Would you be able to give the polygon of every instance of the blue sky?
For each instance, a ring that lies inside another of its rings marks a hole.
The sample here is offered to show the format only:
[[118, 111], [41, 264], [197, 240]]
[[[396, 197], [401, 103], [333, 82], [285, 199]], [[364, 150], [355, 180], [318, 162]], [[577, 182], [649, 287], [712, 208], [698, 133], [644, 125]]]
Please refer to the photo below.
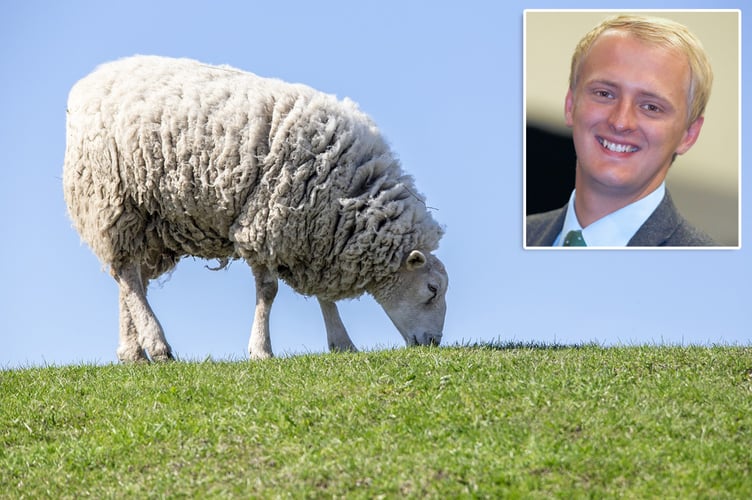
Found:
[[[560, 7], [559, 2], [429, 2], [263, 1], [160, 2], [42, 1], [0, 3], [0, 149], [4, 156], [0, 188], [0, 339], [0, 368], [59, 364], [115, 362], [118, 326], [117, 286], [71, 227], [62, 196], [61, 177], [65, 140], [65, 108], [69, 87], [102, 62], [138, 53], [190, 57], [209, 63], [224, 63], [262, 75], [305, 83], [326, 92], [354, 99], [377, 123], [447, 229], [438, 252], [451, 274], [444, 343], [502, 340], [573, 343], [594, 341], [604, 344], [750, 344], [752, 259], [743, 238], [741, 250], [689, 251], [524, 251], [522, 245], [522, 9]], [[185, 259], [171, 276], [151, 285], [149, 297], [174, 350], [181, 359], [244, 359], [253, 314], [254, 288], [251, 271], [240, 260], [225, 271], [209, 272], [204, 261]], [[272, 312], [272, 344], [276, 355], [326, 351], [325, 331], [316, 300], [299, 296], [282, 284]], [[339, 304], [343, 319], [355, 344], [364, 350], [404, 345], [400, 336], [376, 302], [366, 296]], [[709, 8], [710, 2], [634, 2], [633, 8]], [[614, 8], [607, 2], [569, 2], [568, 8]], [[741, 8], [743, 2], [713, 1], [712, 8]], [[748, 234], [747, 199], [743, 197], [742, 238]], [[743, 130], [751, 117], [749, 99], [743, 99]], [[747, 91], [750, 71], [745, 66], [742, 78]], [[750, 19], [743, 14], [744, 32], [750, 33]], [[742, 177], [742, 193], [749, 189], [749, 176]]]

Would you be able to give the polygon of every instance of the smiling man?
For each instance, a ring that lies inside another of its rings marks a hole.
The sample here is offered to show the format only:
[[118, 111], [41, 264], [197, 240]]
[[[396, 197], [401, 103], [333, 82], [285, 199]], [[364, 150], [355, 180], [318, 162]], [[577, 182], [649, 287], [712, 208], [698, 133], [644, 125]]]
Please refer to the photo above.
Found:
[[578, 44], [572, 58], [569, 89], [565, 99], [565, 123], [571, 128], [577, 157], [574, 190], [567, 205], [557, 210], [528, 216], [526, 220], [526, 246], [579, 246], [602, 247], [642, 246], [711, 246], [715, 244], [709, 236], [693, 226], [680, 215], [665, 186], [665, 177], [676, 156], [686, 153], [699, 138], [712, 82], [712, 71], [701, 43], [683, 25], [664, 19], [633, 16], [620, 16], [608, 19], [589, 32]]

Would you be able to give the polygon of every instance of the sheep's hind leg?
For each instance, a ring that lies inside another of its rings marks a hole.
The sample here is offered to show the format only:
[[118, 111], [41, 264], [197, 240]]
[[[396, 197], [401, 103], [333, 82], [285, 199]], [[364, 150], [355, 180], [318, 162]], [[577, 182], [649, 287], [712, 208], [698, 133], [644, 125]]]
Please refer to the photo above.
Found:
[[126, 304], [123, 287], [120, 287], [119, 301], [120, 315], [119, 323], [120, 327], [119, 340], [119, 345], [117, 351], [117, 357], [122, 362], [148, 362], [148, 357], [139, 343], [137, 331], [130, 312]]
[[345, 328], [338, 311], [336, 303], [329, 301], [318, 299], [319, 303], [324, 319], [327, 336], [327, 340], [330, 351], [335, 352], [347, 351], [354, 352], [358, 351], [352, 342]]
[[270, 336], [270, 328], [269, 323], [271, 307], [278, 291], [278, 283], [276, 278], [264, 267], [253, 268], [256, 288], [256, 303], [254, 317], [251, 334], [248, 347], [249, 354], [251, 359], [264, 359], [273, 357]]
[[120, 345], [118, 349], [118, 356], [121, 361], [146, 361], [145, 351], [154, 361], [166, 361], [174, 359], [171, 348], [167, 343], [162, 328], [146, 298], [146, 286], [141, 275], [140, 266], [134, 263], [129, 263], [118, 269], [113, 269], [112, 273], [120, 286]]

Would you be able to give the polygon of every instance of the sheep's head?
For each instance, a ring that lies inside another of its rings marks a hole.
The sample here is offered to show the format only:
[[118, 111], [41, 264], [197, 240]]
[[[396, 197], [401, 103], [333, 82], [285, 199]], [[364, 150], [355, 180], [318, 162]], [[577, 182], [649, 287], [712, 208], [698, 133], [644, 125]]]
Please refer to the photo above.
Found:
[[425, 254], [418, 250], [413, 250], [388, 285], [374, 295], [403, 337], [407, 345], [438, 345], [442, 338], [446, 309], [446, 294], [448, 283], [448, 277], [444, 266], [438, 258], [431, 254]]

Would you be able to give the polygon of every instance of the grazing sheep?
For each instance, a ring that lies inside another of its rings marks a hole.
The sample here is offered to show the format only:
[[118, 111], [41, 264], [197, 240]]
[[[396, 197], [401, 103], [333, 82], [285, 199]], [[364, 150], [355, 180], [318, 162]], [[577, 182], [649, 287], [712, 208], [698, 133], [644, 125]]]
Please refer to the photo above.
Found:
[[251, 358], [270, 358], [269, 312], [281, 278], [299, 293], [318, 297], [331, 350], [356, 350], [339, 316], [335, 301], [370, 293], [388, 314], [408, 345], [439, 344], [442, 335], [448, 278], [444, 266], [432, 253], [444, 232], [427, 211], [426, 204], [370, 119], [349, 99], [342, 101], [304, 86], [260, 77], [225, 66], [209, 66], [192, 60], [137, 56], [105, 64], [75, 84], [68, 99], [67, 142], [63, 179], [65, 199], [75, 228], [119, 284], [120, 325], [119, 360], [129, 361], [173, 359], [173, 353], [145, 296], [149, 281], [172, 269], [186, 255], [226, 262], [242, 257], [251, 267], [256, 281], [256, 309], [248, 348]]

